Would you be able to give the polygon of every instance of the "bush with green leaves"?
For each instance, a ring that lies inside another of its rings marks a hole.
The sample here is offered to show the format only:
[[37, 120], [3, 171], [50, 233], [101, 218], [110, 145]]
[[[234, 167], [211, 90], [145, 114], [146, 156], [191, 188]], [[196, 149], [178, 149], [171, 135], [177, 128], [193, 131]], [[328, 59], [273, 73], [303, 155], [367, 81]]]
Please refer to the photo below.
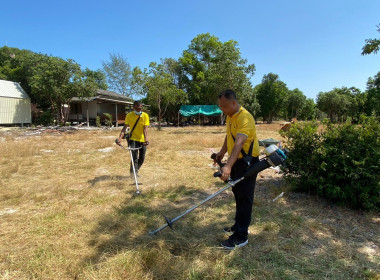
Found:
[[96, 125], [97, 127], [101, 127], [100, 116], [96, 116]]
[[103, 114], [105, 117], [105, 122], [108, 127], [108, 128], [112, 126], [112, 115], [108, 113], [103, 113]]
[[54, 117], [53, 113], [49, 110], [45, 110], [47, 111], [43, 111], [36, 121], [38, 125], [39, 124], [46, 126], [53, 125], [54, 123]]
[[327, 198], [334, 202], [354, 208], [380, 211], [380, 124], [374, 117], [362, 117], [360, 122], [357, 126], [348, 122], [337, 125], [326, 123], [322, 132], [317, 132], [317, 123], [312, 122], [295, 124], [287, 131], [282, 133], [287, 139], [287, 147], [290, 151], [284, 173], [285, 178], [294, 185], [296, 190], [317, 194]]

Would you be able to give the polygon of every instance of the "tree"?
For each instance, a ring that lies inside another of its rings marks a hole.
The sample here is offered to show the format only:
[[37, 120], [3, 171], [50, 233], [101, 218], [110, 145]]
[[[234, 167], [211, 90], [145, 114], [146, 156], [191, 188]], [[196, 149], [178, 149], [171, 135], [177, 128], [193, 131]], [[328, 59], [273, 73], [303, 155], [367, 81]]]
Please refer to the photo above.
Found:
[[141, 92], [139, 93], [146, 95], [146, 99], [149, 105], [151, 105], [151, 110], [156, 112], [158, 117], [158, 129], [161, 130], [161, 123], [164, 116], [170, 108], [179, 104], [186, 102], [186, 95], [184, 91], [180, 89], [178, 89], [172, 76], [165, 63], [169, 60], [161, 60], [161, 65], [154, 62], [150, 62], [149, 68], [142, 71], [138, 68], [133, 69], [134, 77], [133, 79], [136, 87], [140, 88]]
[[326, 92], [322, 92], [318, 93], [317, 98], [317, 107], [323, 112], [327, 113], [328, 116], [331, 122], [336, 121], [334, 120], [338, 118], [338, 114], [340, 106], [340, 100], [339, 96], [337, 92], [333, 90], [333, 91]]
[[79, 65], [72, 60], [64, 60], [60, 58], [45, 55], [39, 57], [36, 65], [31, 68], [31, 75], [28, 79], [32, 95], [39, 105], [40, 104], [49, 105], [51, 110], [57, 117], [59, 122], [65, 122], [66, 120], [63, 109], [63, 104], [69, 104], [72, 97], [85, 97], [94, 95], [97, 88], [97, 84], [93, 82], [92, 77], [86, 77], [81, 70]]
[[84, 77], [90, 81], [91, 81], [96, 84], [98, 89], [107, 90], [108, 88], [105, 73], [99, 69], [95, 71], [86, 68], [83, 73]]
[[316, 105], [313, 99], [311, 98], [307, 98], [304, 106], [300, 114], [300, 119], [303, 120], [313, 120], [315, 119], [317, 114], [316, 111]]
[[349, 116], [355, 123], [359, 123], [360, 117], [364, 112], [364, 106], [366, 98], [365, 94], [361, 93], [360, 89], [353, 87], [349, 88], [343, 87], [337, 92], [345, 97], [346, 105], [347, 103], [346, 109], [343, 113], [342, 111], [342, 116], [343, 120], [346, 120]]
[[171, 75], [173, 82], [178, 88], [183, 89], [183, 84], [182, 79], [183, 79], [181, 71], [181, 66], [178, 61], [172, 58], [163, 58], [165, 59], [161, 59], [161, 63], [163, 64], [164, 70], [167, 73]]
[[353, 88], [341, 87], [343, 88], [335, 88], [331, 91], [327, 92], [320, 92], [317, 97], [317, 106], [319, 109], [327, 114], [331, 122], [339, 121], [345, 121], [348, 116], [354, 117], [353, 116], [361, 115], [357, 111], [358, 104], [356, 102], [356, 97], [352, 92], [360, 92], [360, 90]]
[[379, 116], [380, 114], [380, 72], [378, 72], [374, 77], [370, 77], [367, 82], [367, 96], [364, 107], [367, 114], [368, 115], [374, 115]]
[[255, 71], [254, 64], [248, 65], [246, 60], [242, 58], [236, 41], [231, 40], [223, 43], [216, 37], [207, 33], [196, 36], [191, 42], [187, 50], [183, 51], [182, 57], [179, 58], [180, 72], [179, 87], [185, 90], [188, 95], [189, 103], [202, 105], [207, 104], [213, 104], [216, 102], [218, 93], [225, 89], [232, 89], [239, 94], [252, 87], [249, 79], [251, 78]]
[[344, 122], [350, 117], [355, 123], [359, 122], [361, 115], [365, 113], [365, 105], [367, 97], [367, 93], [362, 93], [358, 88], [352, 87], [350, 88], [344, 87], [340, 88], [335, 88], [331, 91], [327, 92], [319, 92], [317, 99], [317, 107], [323, 112], [327, 113], [328, 117], [329, 117], [331, 122], [338, 121]]
[[297, 87], [296, 89], [289, 91], [288, 95], [287, 104], [287, 117], [289, 120], [295, 118], [299, 119], [302, 111], [306, 104], [306, 97]]
[[268, 74], [263, 76], [262, 83], [255, 87], [255, 91], [257, 95], [257, 99], [261, 107], [260, 112], [260, 116], [263, 117], [263, 120], [271, 123], [273, 119], [278, 116], [283, 114], [286, 109], [287, 100], [288, 96], [288, 89], [285, 83], [280, 80], [278, 75], [273, 73]]
[[[11, 48], [7, 46], [0, 48], [0, 78], [20, 83], [24, 90], [30, 95], [31, 90], [28, 82], [28, 78], [31, 75], [30, 70], [36, 63], [37, 57], [42, 56], [41, 54], [38, 54], [28, 50], [22, 50], [15, 48]], [[31, 97], [32, 102], [35, 102], [32, 95]]]
[[[379, 51], [380, 47], [380, 38], [378, 39], [367, 39], [365, 40], [366, 44], [363, 46], [361, 55], [367, 55], [372, 53], [376, 54]], [[378, 27], [377, 31], [380, 32], [380, 24], [376, 26]]]
[[239, 96], [239, 103], [253, 115], [256, 120], [256, 117], [260, 111], [260, 105], [257, 100], [257, 96], [253, 88], [247, 88], [247, 89], [242, 91], [242, 92]]
[[376, 89], [380, 90], [380, 72], [378, 72], [373, 78], [371, 77], [368, 79], [367, 84], [367, 90]]
[[110, 89], [115, 91], [128, 97], [132, 96], [131, 86], [132, 72], [131, 67], [126, 58], [119, 54], [113, 54], [109, 53], [110, 61], [107, 62], [103, 61], [102, 62], [103, 69], [107, 78], [107, 82]]

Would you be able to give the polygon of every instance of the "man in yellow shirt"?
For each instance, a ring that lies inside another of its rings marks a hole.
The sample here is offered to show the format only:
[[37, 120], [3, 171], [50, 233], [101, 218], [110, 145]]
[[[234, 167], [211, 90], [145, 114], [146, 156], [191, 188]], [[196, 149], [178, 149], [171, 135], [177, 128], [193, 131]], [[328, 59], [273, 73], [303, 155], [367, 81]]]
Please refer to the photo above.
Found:
[[[216, 160], [222, 160], [227, 151], [229, 156], [226, 164], [221, 169], [221, 180], [226, 181], [229, 177], [233, 180], [243, 177], [249, 165], [252, 165], [259, 161], [259, 145], [256, 133], [255, 120], [248, 111], [238, 104], [235, 92], [231, 90], [226, 90], [218, 95], [218, 104], [220, 108], [227, 117], [226, 121], [227, 129], [227, 134], [223, 145], [221, 149], [216, 155]], [[221, 244], [224, 248], [231, 249], [244, 246], [248, 244], [248, 228], [250, 224], [254, 197], [254, 193], [257, 174], [247, 178], [232, 187], [236, 204], [235, 222], [233, 226], [224, 229], [224, 233], [233, 234]]]
[[[133, 105], [134, 111], [127, 114], [124, 125], [119, 136], [119, 144], [124, 137], [127, 128], [130, 127], [131, 133], [128, 142], [129, 147], [134, 148], [141, 148], [137, 150], [132, 150], [133, 163], [135, 167], [136, 174], [141, 167], [145, 159], [146, 147], [149, 143], [147, 139], [147, 127], [150, 126], [148, 113], [142, 112], [142, 101], [135, 101]], [[130, 171], [131, 177], [133, 174], [133, 169], [131, 161]]]

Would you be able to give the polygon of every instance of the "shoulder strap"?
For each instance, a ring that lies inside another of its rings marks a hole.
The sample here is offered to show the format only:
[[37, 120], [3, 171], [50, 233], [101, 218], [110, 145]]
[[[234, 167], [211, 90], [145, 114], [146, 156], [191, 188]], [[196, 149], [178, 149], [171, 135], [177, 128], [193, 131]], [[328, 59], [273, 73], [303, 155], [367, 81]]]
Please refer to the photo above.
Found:
[[[251, 156], [252, 154], [254, 140], [252, 140], [249, 148], [248, 155]], [[248, 156], [247, 155], [244, 150], [242, 147], [241, 152], [243, 156], [244, 157]], [[235, 143], [235, 138], [232, 134], [231, 132], [231, 135]]]
[[141, 115], [139, 115], [130, 133], [131, 136], [139, 120]]

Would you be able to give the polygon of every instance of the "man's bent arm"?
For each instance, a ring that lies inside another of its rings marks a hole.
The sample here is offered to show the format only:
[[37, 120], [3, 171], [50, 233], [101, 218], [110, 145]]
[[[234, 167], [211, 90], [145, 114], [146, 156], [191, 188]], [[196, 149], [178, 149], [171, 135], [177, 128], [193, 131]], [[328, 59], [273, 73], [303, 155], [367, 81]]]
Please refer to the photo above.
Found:
[[243, 134], [237, 134], [236, 138], [235, 139], [235, 143], [231, 152], [231, 154], [228, 159], [226, 164], [229, 168], [233, 168], [232, 167], [238, 158], [239, 154], [240, 153], [245, 142], [247, 138], [247, 136]]
[[123, 138], [125, 134], [125, 132], [127, 128], [129, 125], [128, 124], [124, 124], [124, 125], [120, 133], [119, 137], [119, 141], [121, 141]]

